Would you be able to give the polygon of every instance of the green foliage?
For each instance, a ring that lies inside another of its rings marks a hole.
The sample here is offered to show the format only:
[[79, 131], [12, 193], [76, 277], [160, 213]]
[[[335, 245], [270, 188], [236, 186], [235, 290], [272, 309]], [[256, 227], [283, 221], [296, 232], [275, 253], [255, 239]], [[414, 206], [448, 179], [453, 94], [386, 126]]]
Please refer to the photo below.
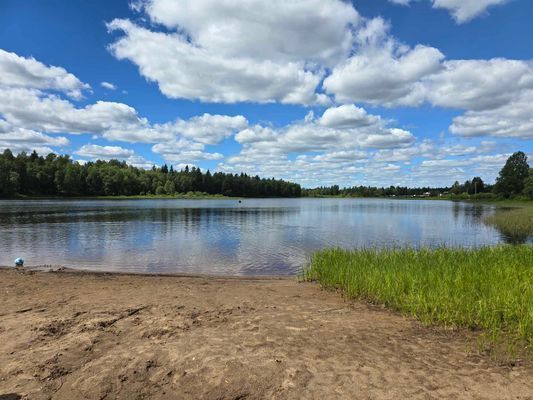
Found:
[[14, 171], [10, 171], [8, 177], [8, 190], [12, 193], [17, 193], [20, 189], [20, 174]]
[[164, 190], [165, 193], [171, 195], [175, 194], [176, 190], [175, 189], [175, 185], [173, 181], [167, 179], [167, 182], [165, 183]]
[[477, 195], [471, 196], [470, 195], [470, 199], [474, 200], [478, 200], [478, 201], [482, 200], [489, 201], [496, 200], [497, 198], [493, 193], [487, 192], [483, 192], [485, 193], [477, 193]]
[[519, 151], [510, 156], [505, 165], [500, 172], [494, 188], [495, 193], [503, 196], [507, 198], [516, 195], [520, 195], [524, 189], [525, 182], [529, 175], [529, 166], [527, 162], [527, 157], [523, 152]]
[[233, 174], [202, 172], [199, 168], [189, 167], [177, 172], [165, 165], [159, 169], [154, 166], [151, 170], [140, 169], [116, 160], [90, 162], [84, 165], [72, 161], [68, 155], [58, 156], [52, 153], [43, 158], [34, 151], [30, 156], [22, 152], [15, 157], [10, 150], [5, 150], [0, 156], [0, 197], [8, 197], [18, 194], [28, 196], [129, 196], [144, 194], [171, 195], [191, 192], [206, 193], [210, 195], [221, 194], [237, 197], [298, 197], [302, 194], [300, 185], [282, 180], [268, 179], [242, 174]]
[[475, 195], [479, 193], [483, 193], [485, 189], [485, 186], [483, 180], [479, 177], [475, 177], [470, 181], [466, 181], [464, 185], [464, 191], [468, 193], [470, 195]]
[[19, 183], [19, 178], [18, 174], [14, 171], [12, 167], [14, 158], [10, 150], [5, 150], [3, 154], [0, 157], [0, 196], [8, 196], [13, 194], [18, 191]]
[[488, 343], [505, 345], [507, 349], [531, 349], [533, 342], [533, 246], [511, 246], [489, 247], [477, 249], [453, 249], [447, 248], [414, 250], [409, 249], [367, 250], [348, 251], [337, 249], [319, 251], [313, 255], [310, 266], [305, 273], [306, 279], [319, 281], [325, 287], [339, 289], [351, 298], [356, 298], [384, 305], [407, 315], [413, 316], [426, 324], [439, 324], [449, 327], [464, 327], [483, 330]]
[[530, 199], [533, 199], [533, 169], [530, 169], [528, 178], [524, 181], [524, 187], [523, 194]]
[[455, 181], [450, 190], [450, 194], [451, 193], [455, 195], [458, 195], [462, 193], [463, 191], [463, 189], [458, 181]]
[[470, 195], [467, 194], [469, 193], [464, 192], [460, 192], [458, 193], [452, 193], [451, 197], [449, 197], [453, 200], [466, 200], [470, 199]]

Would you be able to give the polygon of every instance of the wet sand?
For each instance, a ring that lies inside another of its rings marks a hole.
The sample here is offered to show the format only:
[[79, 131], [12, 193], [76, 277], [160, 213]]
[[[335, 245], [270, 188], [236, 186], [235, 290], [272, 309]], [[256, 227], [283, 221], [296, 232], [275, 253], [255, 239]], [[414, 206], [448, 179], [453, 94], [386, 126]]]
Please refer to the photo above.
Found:
[[204, 277], [143, 276], [73, 272], [34, 272], [0, 269], [0, 399], [264, 399], [533, 399], [533, 368], [529, 365], [502, 365], [474, 351], [472, 333], [423, 328], [416, 322], [375, 306], [344, 301], [340, 294], [324, 291], [314, 283], [299, 283], [294, 279], [247, 279]]

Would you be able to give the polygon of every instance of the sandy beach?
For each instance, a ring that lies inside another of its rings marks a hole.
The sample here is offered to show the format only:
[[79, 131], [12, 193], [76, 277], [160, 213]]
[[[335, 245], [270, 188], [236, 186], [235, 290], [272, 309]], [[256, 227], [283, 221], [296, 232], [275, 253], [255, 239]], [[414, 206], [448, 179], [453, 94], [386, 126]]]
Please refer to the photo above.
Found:
[[297, 282], [295, 278], [273, 279], [157, 276], [72, 272], [33, 272], [2, 268], [0, 272], [0, 399], [288, 399], [533, 399], [533, 368], [528, 364], [504, 365], [476, 352], [474, 333], [422, 327], [417, 322], [375, 306], [345, 301], [339, 294], [322, 290], [318, 284]]

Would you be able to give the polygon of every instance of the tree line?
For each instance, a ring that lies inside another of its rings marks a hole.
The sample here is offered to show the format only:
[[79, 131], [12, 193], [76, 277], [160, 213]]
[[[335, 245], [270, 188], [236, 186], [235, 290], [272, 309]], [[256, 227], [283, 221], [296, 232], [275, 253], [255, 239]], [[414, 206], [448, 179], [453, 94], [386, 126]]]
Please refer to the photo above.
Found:
[[457, 181], [450, 187], [427, 187], [411, 188], [399, 186], [382, 187], [358, 186], [341, 188], [337, 185], [326, 187], [319, 187], [311, 189], [303, 189], [302, 195], [310, 197], [327, 196], [361, 197], [408, 196], [436, 196], [445, 195], [457, 198], [467, 198], [471, 196], [511, 198], [521, 197], [533, 199], [533, 169], [528, 164], [526, 154], [520, 151], [510, 156], [501, 170], [494, 186], [486, 183], [478, 176], [461, 184]]
[[433, 195], [437, 195], [440, 193], [445, 193], [450, 189], [446, 187], [441, 188], [437, 187], [427, 187], [411, 188], [399, 186], [382, 187], [362, 186], [357, 186], [341, 188], [337, 185], [329, 186], [330, 187], [325, 186], [309, 189], [303, 189], [303, 196], [310, 197], [330, 196], [353, 197], [380, 197], [403, 196], [421, 196], [427, 193]]
[[74, 161], [67, 155], [57, 155], [53, 153], [43, 156], [35, 152], [29, 154], [22, 152], [15, 156], [8, 148], [0, 156], [0, 197], [9, 197], [17, 195], [34, 196], [120, 196], [143, 195], [173, 195], [179, 193], [199, 192], [214, 195], [245, 197], [306, 197], [329, 196], [363, 197], [447, 195], [463, 197], [477, 195], [488, 197], [493, 196], [506, 198], [517, 197], [525, 197], [533, 199], [533, 169], [528, 166], [526, 154], [519, 151], [510, 156], [500, 173], [494, 185], [485, 184], [479, 176], [460, 184], [457, 180], [451, 187], [429, 187], [411, 188], [399, 186], [382, 187], [358, 186], [341, 188], [337, 185], [307, 189], [302, 189], [299, 184], [272, 178], [268, 179], [248, 175], [243, 173], [239, 174], [202, 172], [198, 167], [186, 167], [178, 172], [165, 165], [147, 170], [132, 166], [117, 160], [91, 162], [80, 164]]
[[68, 155], [58, 155], [51, 153], [44, 157], [34, 152], [29, 154], [22, 152], [15, 156], [8, 148], [0, 156], [0, 197], [10, 197], [16, 195], [39, 196], [107, 196], [158, 195], [196, 192], [241, 197], [301, 197], [301, 187], [297, 184], [273, 178], [267, 179], [245, 174], [234, 174], [218, 172], [212, 174], [208, 169], [204, 174], [199, 168], [187, 167], [180, 171], [174, 171], [173, 167], [165, 165], [147, 170], [128, 165], [123, 161], [114, 160], [89, 162], [83, 165], [73, 161]]

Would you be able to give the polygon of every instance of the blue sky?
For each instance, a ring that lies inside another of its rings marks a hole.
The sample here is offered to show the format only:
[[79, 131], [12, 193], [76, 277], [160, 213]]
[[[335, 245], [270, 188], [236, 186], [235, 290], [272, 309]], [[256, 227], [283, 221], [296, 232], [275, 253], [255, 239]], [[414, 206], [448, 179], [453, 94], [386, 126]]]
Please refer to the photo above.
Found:
[[293, 180], [305, 185], [445, 185], [479, 176], [491, 183], [510, 153], [520, 150], [533, 154], [533, 45], [529, 39], [533, 36], [533, 2], [525, 0], [375, 0], [346, 2], [334, 0], [220, 2], [213, 0], [177, 1], [165, 0], [119, 1], [48, 1], [0, 0], [0, 149], [67, 153], [80, 162], [99, 159], [119, 158], [141, 167], [167, 162], [179, 168], [186, 164], [228, 172], [244, 172]]

